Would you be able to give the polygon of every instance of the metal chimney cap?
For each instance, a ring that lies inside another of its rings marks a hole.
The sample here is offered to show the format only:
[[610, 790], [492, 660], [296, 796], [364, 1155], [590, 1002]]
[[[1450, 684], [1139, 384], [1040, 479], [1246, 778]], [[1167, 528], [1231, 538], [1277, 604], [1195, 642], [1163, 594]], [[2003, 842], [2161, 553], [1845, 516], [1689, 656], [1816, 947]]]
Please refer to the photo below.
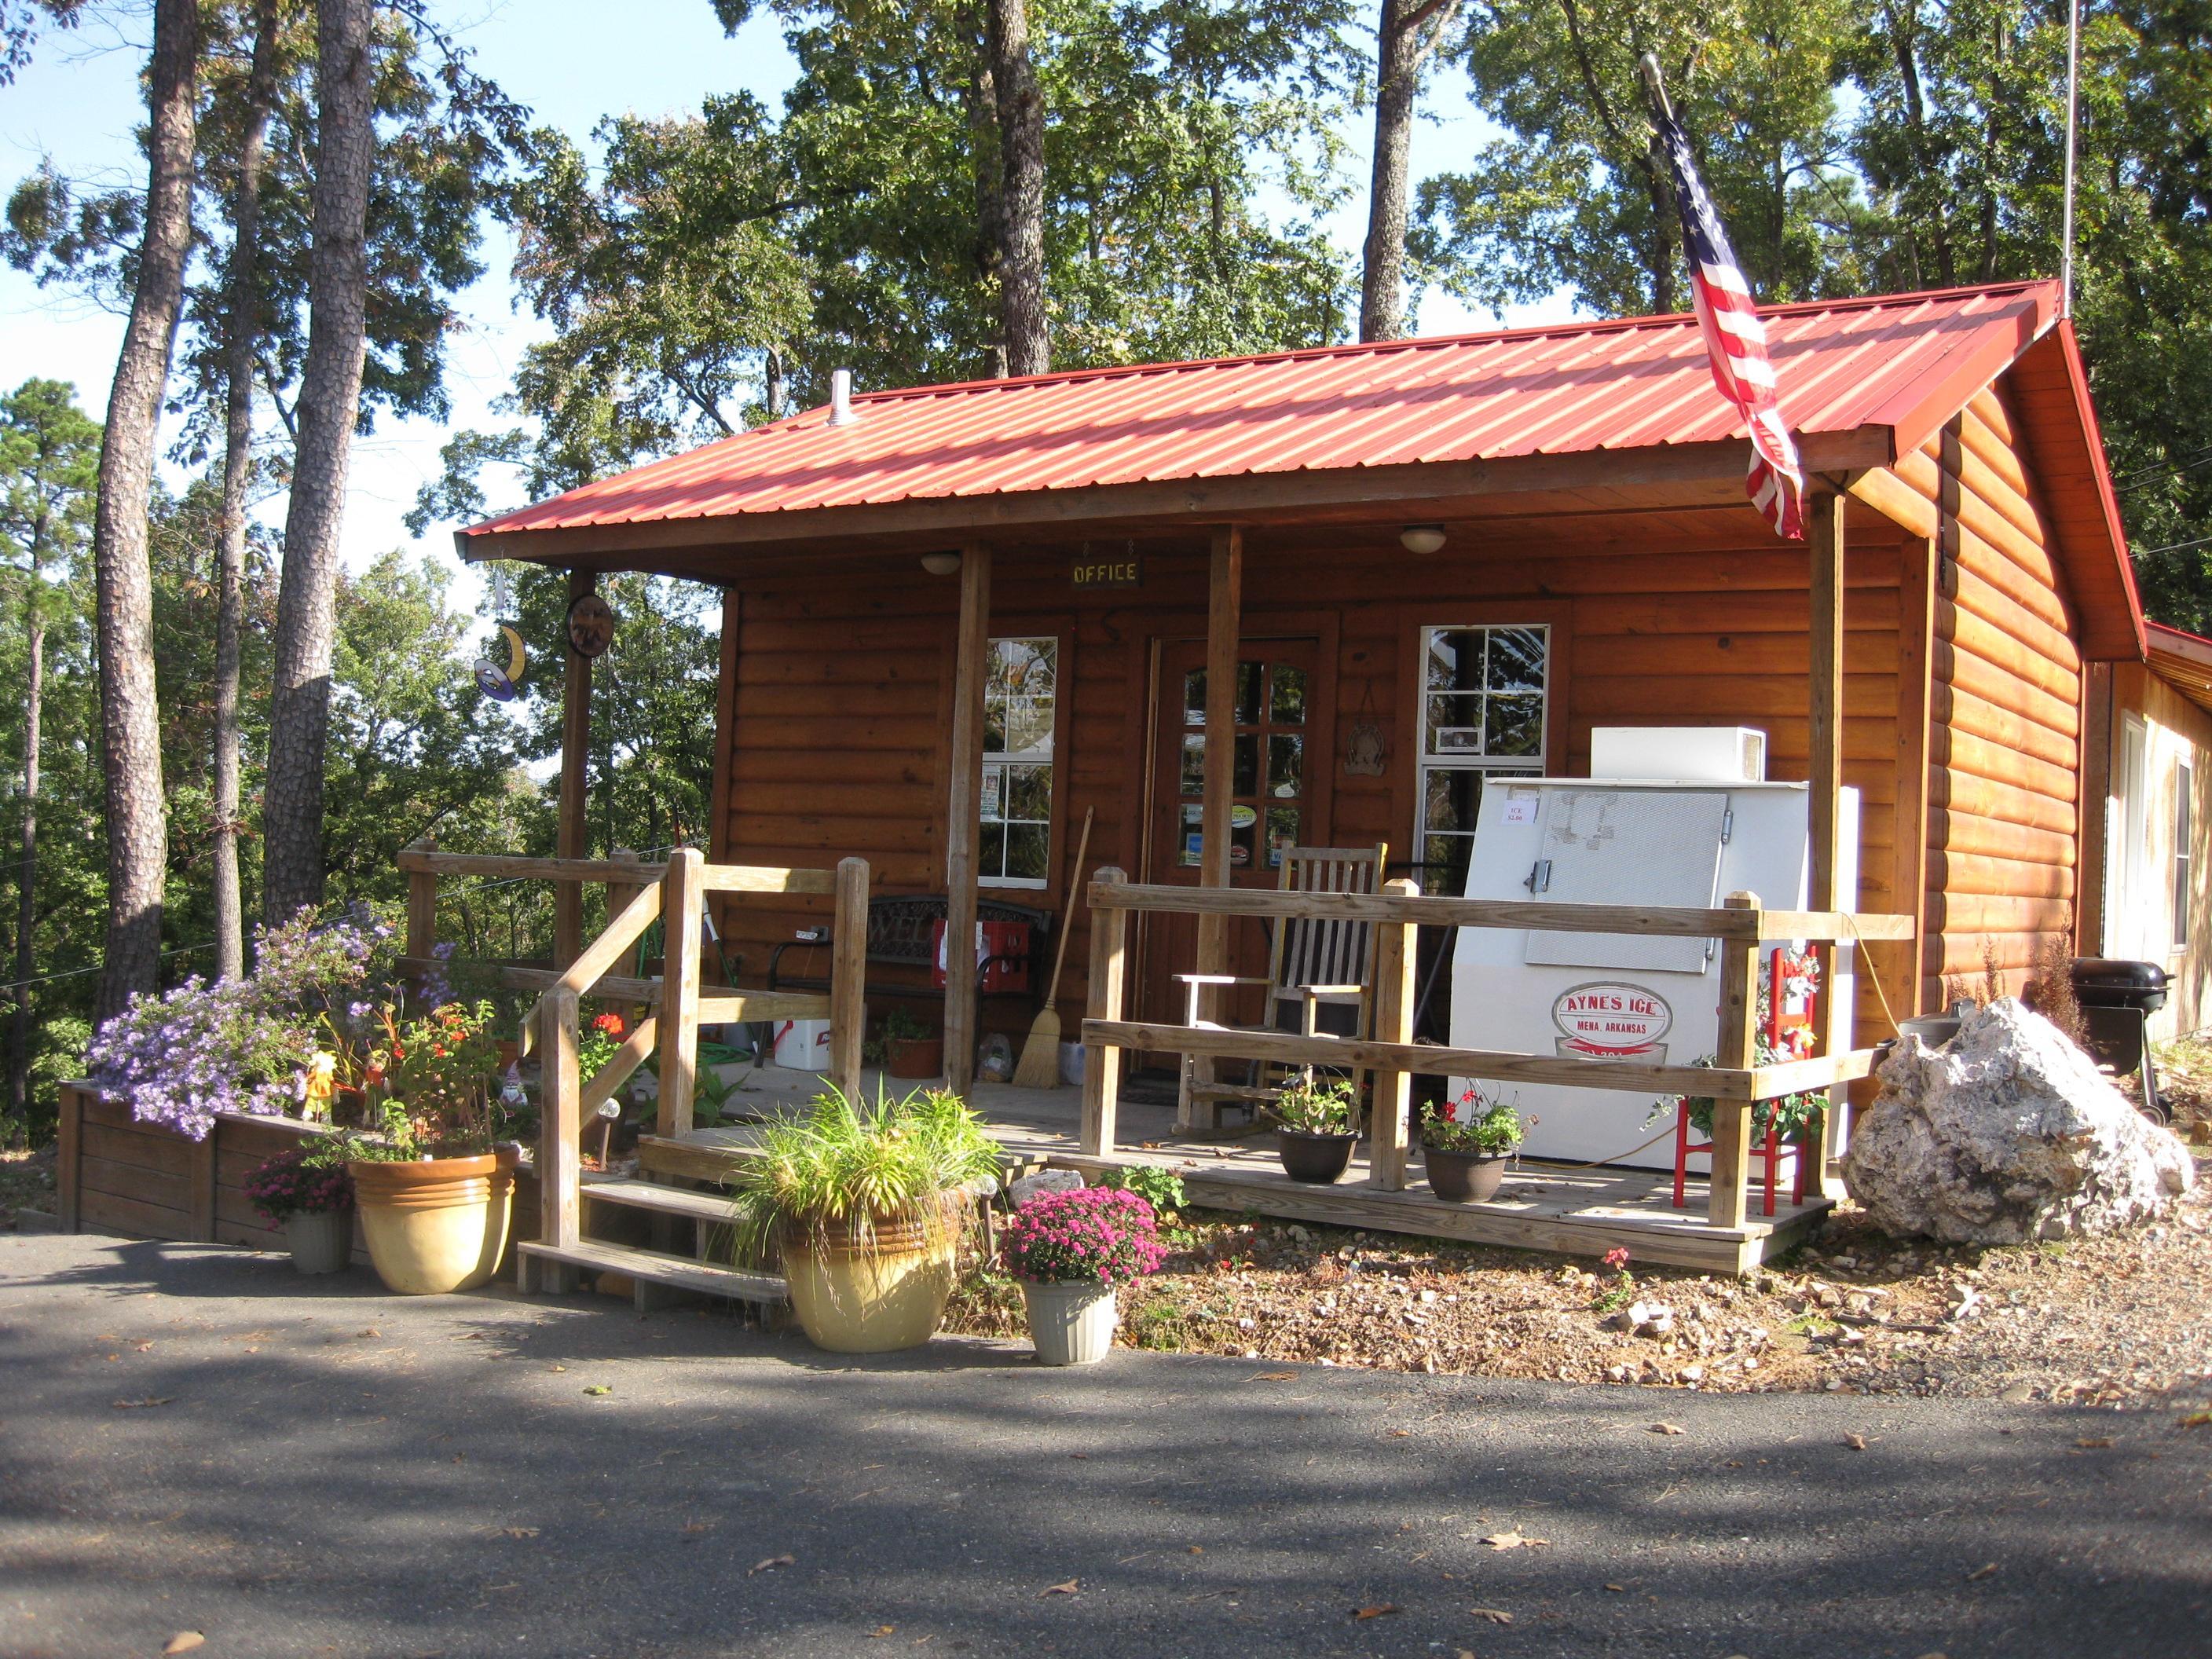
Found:
[[838, 368], [832, 372], [830, 409], [827, 422], [829, 426], [841, 426], [854, 423], [860, 418], [851, 402], [852, 371], [848, 368]]

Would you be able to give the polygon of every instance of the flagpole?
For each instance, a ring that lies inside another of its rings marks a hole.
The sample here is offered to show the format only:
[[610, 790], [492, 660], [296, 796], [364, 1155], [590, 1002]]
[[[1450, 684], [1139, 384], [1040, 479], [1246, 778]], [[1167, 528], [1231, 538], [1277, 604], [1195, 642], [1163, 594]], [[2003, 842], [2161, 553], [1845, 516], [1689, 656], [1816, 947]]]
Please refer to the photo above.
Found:
[[2069, 0], [2069, 20], [2063, 198], [2062, 238], [2060, 317], [2069, 318], [2072, 311], [2078, 109], [2078, 82], [2080, 21], [2080, 0]]
[[1656, 109], [1663, 118], [1673, 119], [1673, 113], [1660, 68], [1654, 54], [1646, 52], [1639, 59], [1638, 70], [1648, 95]]

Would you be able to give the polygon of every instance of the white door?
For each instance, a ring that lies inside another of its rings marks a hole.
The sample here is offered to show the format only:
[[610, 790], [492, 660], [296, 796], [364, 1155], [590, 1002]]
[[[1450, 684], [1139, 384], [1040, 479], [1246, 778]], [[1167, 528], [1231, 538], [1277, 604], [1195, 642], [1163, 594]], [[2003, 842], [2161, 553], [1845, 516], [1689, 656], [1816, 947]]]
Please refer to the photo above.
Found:
[[2114, 797], [2109, 805], [2108, 822], [2113, 839], [2108, 873], [2108, 902], [2104, 921], [2103, 952], [2108, 957], [2139, 960], [2147, 954], [2143, 947], [2149, 933], [2147, 874], [2148, 807], [2146, 731], [2142, 721], [2130, 715], [2124, 721]]

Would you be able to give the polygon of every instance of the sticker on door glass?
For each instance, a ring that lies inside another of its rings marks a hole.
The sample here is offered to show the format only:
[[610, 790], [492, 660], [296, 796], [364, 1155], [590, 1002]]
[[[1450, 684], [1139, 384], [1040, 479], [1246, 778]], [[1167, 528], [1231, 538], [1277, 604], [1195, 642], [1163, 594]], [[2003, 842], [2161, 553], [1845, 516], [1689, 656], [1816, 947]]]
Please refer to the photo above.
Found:
[[1666, 1000], [1643, 987], [1626, 982], [1589, 982], [1565, 990], [1553, 1003], [1552, 1018], [1559, 1033], [1555, 1051], [1562, 1057], [1616, 1061], [1632, 1060], [1660, 1063], [1667, 1057], [1664, 1040], [1674, 1017]]

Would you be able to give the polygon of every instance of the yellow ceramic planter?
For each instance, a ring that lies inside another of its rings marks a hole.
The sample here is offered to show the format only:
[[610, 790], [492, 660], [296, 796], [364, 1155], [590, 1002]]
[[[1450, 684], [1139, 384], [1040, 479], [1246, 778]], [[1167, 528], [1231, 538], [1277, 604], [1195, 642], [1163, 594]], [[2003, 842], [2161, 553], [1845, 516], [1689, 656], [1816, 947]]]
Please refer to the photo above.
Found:
[[479, 1287], [492, 1278], [505, 1251], [512, 1211], [514, 1174], [495, 1153], [404, 1163], [350, 1162], [360, 1218], [372, 1261], [387, 1288], [400, 1294], [440, 1294]]
[[830, 1352], [855, 1353], [890, 1352], [921, 1345], [936, 1334], [955, 1284], [958, 1240], [957, 1225], [951, 1216], [933, 1229], [915, 1225], [878, 1228], [869, 1241], [787, 1237], [782, 1252], [788, 1292], [798, 1321], [811, 1341]]

